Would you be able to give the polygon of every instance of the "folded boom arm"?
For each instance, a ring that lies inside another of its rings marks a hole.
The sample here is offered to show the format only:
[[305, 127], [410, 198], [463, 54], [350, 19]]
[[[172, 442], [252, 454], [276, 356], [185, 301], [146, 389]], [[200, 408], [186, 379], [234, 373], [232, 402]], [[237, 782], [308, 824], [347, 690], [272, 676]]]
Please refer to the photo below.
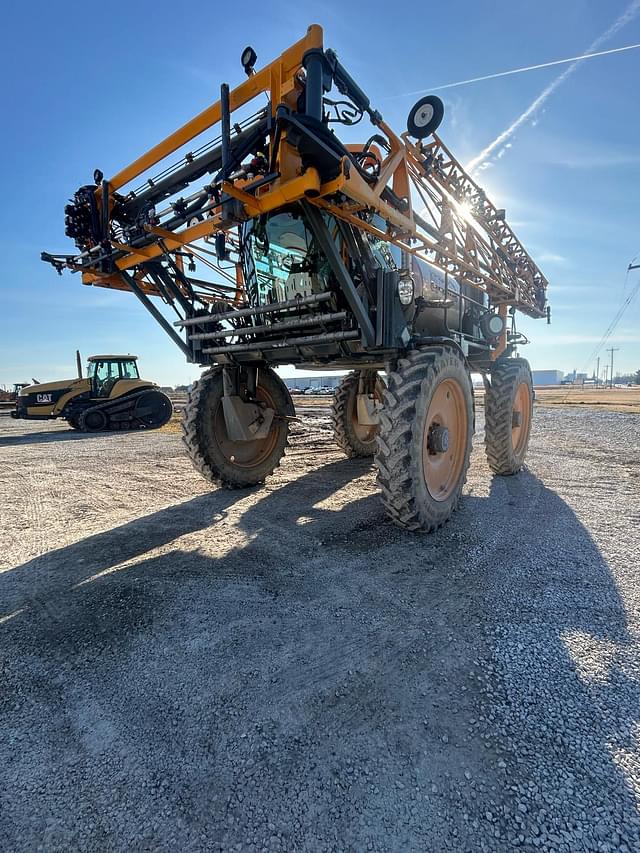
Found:
[[[545, 317], [547, 281], [497, 209], [434, 132], [422, 140], [394, 133], [330, 50], [324, 51], [322, 29], [314, 24], [301, 39], [266, 67], [253, 72], [235, 89], [222, 85], [220, 99], [108, 180], [96, 170], [94, 186], [82, 187], [66, 210], [67, 231], [80, 250], [75, 254], [42, 255], [60, 271], [65, 268], [82, 273], [83, 283], [132, 291], [148, 305], [150, 297], [159, 297], [175, 309], [180, 325], [187, 326], [200, 316], [246, 309], [251, 303], [247, 289], [247, 260], [244, 253], [248, 223], [262, 224], [275, 213], [305, 204], [348, 225], [354, 230], [431, 264], [486, 296], [489, 305], [503, 313], [508, 305], [533, 317]], [[366, 115], [375, 130], [369, 141], [360, 145], [343, 145], [328, 123], [356, 124]], [[199, 145], [150, 178], [149, 172], [197, 140]], [[348, 101], [340, 102], [326, 98], [333, 85]], [[375, 322], [375, 305], [362, 307]], [[219, 136], [200, 142], [215, 127]], [[359, 327], [368, 325], [361, 315]]]

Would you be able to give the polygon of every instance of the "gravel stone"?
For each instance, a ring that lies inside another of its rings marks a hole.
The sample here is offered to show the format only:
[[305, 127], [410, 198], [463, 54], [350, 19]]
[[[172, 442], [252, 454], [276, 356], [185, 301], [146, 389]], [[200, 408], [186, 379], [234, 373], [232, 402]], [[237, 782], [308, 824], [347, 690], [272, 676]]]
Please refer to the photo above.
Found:
[[383, 514], [370, 464], [342, 458], [332, 444], [327, 410], [304, 405], [283, 464], [263, 488], [240, 491], [212, 490], [192, 469], [174, 432], [81, 435], [56, 424], [0, 421], [0, 732], [0, 850], [217, 851], [227, 850], [344, 851], [617, 851], [640, 851], [640, 744], [637, 731], [640, 700], [640, 417], [585, 409], [537, 407], [527, 469], [512, 478], [491, 478], [483, 455], [481, 406], [470, 473], [460, 509], [445, 527], [428, 537], [397, 530]]

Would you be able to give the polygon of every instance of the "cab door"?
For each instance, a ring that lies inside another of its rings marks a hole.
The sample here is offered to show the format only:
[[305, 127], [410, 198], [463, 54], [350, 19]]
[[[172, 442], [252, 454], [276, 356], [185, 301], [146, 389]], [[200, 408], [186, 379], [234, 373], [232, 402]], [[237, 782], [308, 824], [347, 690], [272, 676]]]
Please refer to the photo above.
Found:
[[119, 378], [119, 369], [118, 364], [110, 361], [100, 361], [95, 363], [95, 369], [92, 379], [94, 397], [99, 398], [108, 398], [116, 382]]

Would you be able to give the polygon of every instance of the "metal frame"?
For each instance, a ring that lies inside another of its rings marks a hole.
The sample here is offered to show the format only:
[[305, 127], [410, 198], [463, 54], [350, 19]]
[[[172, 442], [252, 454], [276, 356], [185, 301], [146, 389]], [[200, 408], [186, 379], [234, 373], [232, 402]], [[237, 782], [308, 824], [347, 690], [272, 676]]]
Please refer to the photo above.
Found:
[[[299, 203], [345, 297], [353, 322], [341, 315], [339, 329], [325, 329], [326, 318], [318, 317], [317, 344], [334, 344], [326, 359], [382, 358], [380, 350], [399, 346], [397, 309], [386, 285], [378, 287], [378, 306], [369, 306], [361, 297], [320, 213], [325, 211], [352, 228], [354, 234], [367, 233], [435, 265], [462, 284], [487, 293], [491, 307], [505, 317], [509, 305], [533, 317], [546, 317], [546, 280], [497, 209], [435, 134], [427, 143], [396, 135], [330, 50], [324, 50], [322, 28], [312, 24], [304, 37], [234, 89], [222, 84], [221, 98], [112, 177], [96, 184], [94, 209], [101, 213], [101, 239], [77, 255], [42, 255], [57, 267], [81, 272], [84, 284], [131, 290], [191, 361], [248, 352], [264, 355], [259, 339], [203, 348], [200, 341], [234, 338], [232, 328], [226, 337], [222, 327], [202, 331], [206, 325], [228, 319], [213, 307], [225, 304], [228, 316], [250, 326], [254, 335], [268, 330], [254, 319], [265, 312], [249, 304], [241, 261], [242, 223]], [[368, 146], [343, 145], [323, 129], [323, 98], [333, 85], [348, 98], [357, 115], [367, 114], [376, 131]], [[217, 175], [192, 195], [148, 216], [131, 239], [117, 217], [128, 204], [139, 213], [145, 197], [161, 194], [157, 187], [185, 186], [215, 168]], [[267, 348], [283, 350], [287, 359], [294, 349], [300, 361], [308, 360], [315, 335], [287, 337], [286, 329], [313, 326], [313, 307], [296, 323], [283, 308], [285, 338], [263, 342]], [[218, 124], [221, 129], [220, 146], [208, 143], [161, 173], [159, 182], [148, 178], [139, 191], [128, 189], [134, 181]], [[253, 142], [262, 139], [269, 168], [257, 175], [236, 170]], [[185, 344], [150, 298], [159, 297], [176, 310], [181, 327], [194, 332]], [[210, 267], [217, 281], [190, 278], [184, 270], [185, 253]], [[233, 126], [234, 115], [265, 93], [269, 102], [252, 118]], [[500, 340], [489, 345], [491, 359], [499, 357], [508, 346], [506, 329]], [[318, 155], [316, 164], [306, 162], [301, 140]], [[213, 261], [207, 242], [226, 247]], [[413, 209], [418, 200], [424, 205], [419, 214]], [[384, 225], [373, 222], [374, 213]]]

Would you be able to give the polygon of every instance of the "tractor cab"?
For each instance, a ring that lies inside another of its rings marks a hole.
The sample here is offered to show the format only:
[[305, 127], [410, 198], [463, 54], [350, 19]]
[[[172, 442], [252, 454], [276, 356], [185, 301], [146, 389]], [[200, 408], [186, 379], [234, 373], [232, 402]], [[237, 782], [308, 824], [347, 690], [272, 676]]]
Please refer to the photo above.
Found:
[[109, 397], [116, 383], [120, 380], [136, 380], [140, 379], [137, 364], [137, 356], [127, 355], [96, 355], [88, 358], [87, 375], [91, 382], [92, 396], [105, 398]]

